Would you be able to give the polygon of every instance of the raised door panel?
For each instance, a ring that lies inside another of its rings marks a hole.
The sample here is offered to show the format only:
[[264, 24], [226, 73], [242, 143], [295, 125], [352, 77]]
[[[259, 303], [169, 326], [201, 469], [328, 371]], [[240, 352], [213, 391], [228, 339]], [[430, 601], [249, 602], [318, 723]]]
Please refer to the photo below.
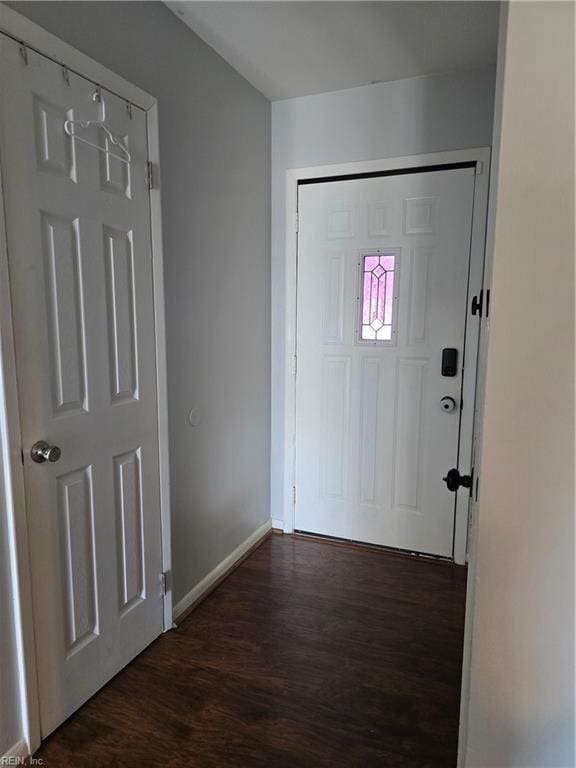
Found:
[[344, 298], [346, 253], [342, 250], [330, 250], [326, 253], [325, 260], [323, 323], [323, 340], [325, 344], [338, 345], [343, 343], [344, 329]]
[[361, 365], [360, 436], [360, 504], [375, 504], [377, 500], [378, 476], [379, 466], [378, 462], [379, 456], [378, 446], [379, 440], [380, 412], [381, 405], [380, 398], [381, 360], [377, 357], [363, 357]]
[[119, 576], [119, 603], [121, 613], [125, 613], [145, 597], [145, 568], [143, 552], [143, 516], [141, 450], [138, 448], [113, 458], [114, 474], [115, 506], [119, 546], [118, 550], [119, 554], [118, 572]]
[[325, 356], [323, 363], [322, 390], [322, 419], [321, 426], [322, 442], [321, 465], [321, 488], [323, 497], [334, 499], [342, 499], [346, 491], [348, 468], [348, 449], [350, 393], [350, 375], [351, 361], [350, 357]]
[[108, 315], [108, 340], [109, 348], [111, 399], [114, 404], [138, 399], [138, 378], [135, 295], [134, 288], [134, 267], [133, 236], [131, 231], [123, 232], [104, 226], [104, 254], [106, 265], [106, 272]]
[[397, 373], [395, 419], [395, 459], [393, 493], [393, 507], [411, 511], [418, 511], [420, 506], [419, 492], [421, 484], [421, 433], [423, 401], [427, 360], [400, 358], [397, 363]]
[[67, 608], [66, 655], [69, 657], [85, 646], [98, 635], [98, 599], [96, 583], [96, 570], [97, 566], [94, 542], [94, 504], [91, 466], [59, 476], [57, 482], [60, 517], [60, 550], [64, 557], [64, 597]]
[[410, 235], [435, 234], [437, 229], [437, 220], [438, 196], [428, 196], [426, 197], [413, 197], [404, 199], [404, 234]]
[[38, 170], [60, 177], [67, 178], [75, 182], [77, 178], [77, 173], [74, 140], [64, 131], [65, 121], [74, 119], [73, 110], [64, 108], [34, 94], [34, 125], [37, 165]]
[[51, 375], [52, 397], [54, 414], [76, 413], [88, 410], [88, 394], [86, 360], [86, 333], [84, 313], [84, 292], [80, 246], [80, 223], [77, 218], [68, 219], [41, 212], [43, 242], [49, 343], [51, 359]]
[[427, 314], [429, 299], [429, 279], [430, 265], [434, 260], [434, 249], [425, 247], [411, 248], [410, 261], [410, 274], [408, 320], [408, 345], [425, 344], [427, 332]]
[[[99, 158], [99, 162], [100, 182], [102, 190], [116, 194], [129, 199], [132, 197], [131, 182], [131, 164], [115, 157], [121, 153], [102, 129], [99, 133], [99, 140], [101, 145], [107, 149], [107, 153], [101, 152]], [[128, 135], [118, 137], [127, 151], [130, 152], [130, 141]]]

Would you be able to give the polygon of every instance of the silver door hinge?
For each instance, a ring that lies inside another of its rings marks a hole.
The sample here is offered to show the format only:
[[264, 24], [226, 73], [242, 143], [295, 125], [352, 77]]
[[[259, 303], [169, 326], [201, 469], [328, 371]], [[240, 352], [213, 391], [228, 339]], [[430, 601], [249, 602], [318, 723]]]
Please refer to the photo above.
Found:
[[295, 226], [295, 230], [298, 234], [299, 230], [300, 220], [300, 215], [298, 211], [296, 213]]
[[483, 161], [477, 161], [475, 169], [475, 175], [480, 175], [482, 174], [484, 169], [484, 165]]
[[132, 118], [132, 106], [131, 102], [127, 101], [126, 104], [126, 108], [130, 121]]
[[298, 360], [297, 355], [294, 355], [293, 358], [293, 375], [296, 376], [297, 374], [297, 362]]
[[296, 505], [296, 486], [293, 486], [292, 493], [292, 501], [293, 505]]
[[69, 71], [67, 67], [63, 66], [62, 67], [62, 76], [64, 81], [68, 87], [70, 86], [70, 82]]
[[146, 183], [149, 190], [152, 190], [154, 187], [154, 176], [153, 163], [149, 160], [146, 165]]
[[26, 44], [22, 43], [19, 48], [20, 55], [26, 65], [28, 65], [28, 54]]
[[169, 581], [167, 572], [161, 572], [160, 577], [161, 591], [162, 595], [166, 595], [168, 591], [168, 587]]

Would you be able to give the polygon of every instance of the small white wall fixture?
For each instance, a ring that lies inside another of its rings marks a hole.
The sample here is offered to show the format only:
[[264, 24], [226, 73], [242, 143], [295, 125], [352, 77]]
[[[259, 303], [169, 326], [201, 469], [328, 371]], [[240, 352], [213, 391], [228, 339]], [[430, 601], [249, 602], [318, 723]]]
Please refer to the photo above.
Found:
[[[295, 475], [296, 361], [297, 333], [296, 323], [297, 291], [298, 185], [301, 180], [351, 176], [388, 172], [400, 172], [410, 169], [470, 162], [476, 164], [475, 188], [471, 238], [470, 265], [468, 292], [469, 298], [480, 293], [483, 285], [486, 221], [489, 181], [490, 149], [484, 147], [377, 160], [291, 169], [286, 172], [286, 241], [285, 245], [286, 271], [286, 366], [284, 409], [284, 491], [283, 495], [284, 533], [294, 532]], [[467, 322], [464, 368], [463, 397], [467, 403], [475, 403], [476, 369], [484, 362], [478, 358], [479, 346], [480, 318], [468, 315]], [[454, 542], [454, 561], [458, 564], [466, 564], [469, 508], [469, 498], [461, 492], [457, 501]], [[478, 416], [475, 406], [463, 409], [461, 425], [461, 443], [470, 446], [470, 463], [475, 452], [474, 447], [475, 420]], [[463, 468], [468, 459], [462, 459]]]
[[[4, 496], [0, 500], [0, 509], [7, 514], [12, 559], [11, 568], [15, 585], [16, 639], [19, 668], [22, 731], [18, 745], [17, 755], [33, 753], [41, 743], [36, 667], [29, 554], [19, 420], [19, 409], [13, 336], [7, 247], [1, 188], [1, 171], [0, 167], [0, 393], [3, 397], [0, 407], [0, 441], [2, 469], [7, 480]], [[164, 599], [164, 632], [173, 627], [173, 613], [171, 583], [171, 541], [166, 367], [165, 322], [159, 157], [158, 106], [155, 98], [14, 11], [0, 3], [0, 33], [47, 57], [142, 109], [146, 112], [148, 136], [148, 156], [153, 182], [150, 190], [151, 236], [153, 263], [157, 403], [159, 446], [162, 566], [167, 578], [167, 587]]]

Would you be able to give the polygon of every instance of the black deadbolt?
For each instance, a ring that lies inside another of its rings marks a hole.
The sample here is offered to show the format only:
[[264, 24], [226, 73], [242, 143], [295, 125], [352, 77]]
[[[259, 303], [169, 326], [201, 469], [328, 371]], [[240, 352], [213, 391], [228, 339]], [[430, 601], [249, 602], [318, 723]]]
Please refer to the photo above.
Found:
[[459, 487], [471, 488], [472, 484], [472, 475], [460, 475], [458, 468], [451, 468], [443, 479], [446, 483], [447, 487], [449, 491], [456, 492]]
[[458, 350], [455, 348], [444, 348], [442, 351], [441, 375], [445, 377], [453, 377], [457, 375], [457, 370]]

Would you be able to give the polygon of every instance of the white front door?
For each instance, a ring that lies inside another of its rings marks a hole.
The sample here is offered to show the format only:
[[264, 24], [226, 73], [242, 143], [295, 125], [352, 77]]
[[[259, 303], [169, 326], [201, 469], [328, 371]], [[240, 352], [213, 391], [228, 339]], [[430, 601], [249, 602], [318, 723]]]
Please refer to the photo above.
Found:
[[447, 557], [453, 557], [455, 497], [442, 482], [447, 470], [458, 465], [468, 278], [475, 169], [468, 168], [306, 184], [299, 187], [296, 419], [296, 486], [295, 529], [308, 532]]
[[[0, 35], [1, 69], [1, 151], [31, 562], [42, 735], [47, 735], [162, 632], [161, 543], [154, 317], [149, 199], [146, 181], [147, 133], [145, 112], [104, 91], [108, 121], [125, 140], [133, 161], [128, 166], [68, 137], [63, 128], [66, 119], [96, 119], [95, 85], [28, 49], [26, 61], [15, 42]], [[40, 439], [61, 450], [60, 459], [36, 464], [30, 453]], [[83, 135], [100, 145], [106, 138], [94, 127]]]

